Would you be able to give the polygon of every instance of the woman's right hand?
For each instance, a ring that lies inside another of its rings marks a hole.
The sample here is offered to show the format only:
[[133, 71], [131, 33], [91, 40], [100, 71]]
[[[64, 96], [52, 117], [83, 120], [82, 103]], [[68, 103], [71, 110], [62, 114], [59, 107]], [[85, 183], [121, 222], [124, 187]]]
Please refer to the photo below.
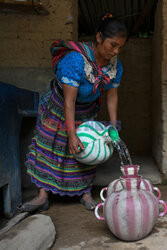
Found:
[[[75, 133], [74, 135], [70, 135], [68, 141], [69, 151], [71, 154], [75, 154], [79, 152], [81, 150], [84, 150], [84, 146], [77, 135]], [[79, 148], [80, 146], [80, 149]]]

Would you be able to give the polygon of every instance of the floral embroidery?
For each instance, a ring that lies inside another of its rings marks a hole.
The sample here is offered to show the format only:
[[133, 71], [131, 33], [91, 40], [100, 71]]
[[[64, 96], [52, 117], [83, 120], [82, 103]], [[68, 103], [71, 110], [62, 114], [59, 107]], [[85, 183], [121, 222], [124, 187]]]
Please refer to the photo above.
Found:
[[116, 88], [121, 84], [119, 83], [112, 83], [113, 87]]
[[93, 74], [93, 68], [84, 55], [83, 58], [85, 63], [84, 64], [85, 78], [92, 83], [95, 83], [95, 78]]
[[103, 72], [109, 76], [111, 78], [109, 79], [113, 79], [116, 78], [117, 70], [117, 56], [115, 56], [111, 58], [110, 63], [111, 64], [106, 65], [108, 66], [103, 67]]
[[79, 85], [77, 82], [71, 79], [69, 79], [66, 77], [62, 77], [61, 80], [61, 82], [69, 84], [75, 87], [78, 87]]
[[[112, 79], [116, 78], [117, 70], [117, 56], [115, 56], [111, 58], [110, 62], [111, 63], [106, 66], [104, 66], [102, 70], [104, 74], [109, 76], [110, 79]], [[93, 72], [93, 68], [86, 58], [86, 57], [83, 56], [85, 64], [84, 63], [84, 67], [85, 75], [86, 79], [92, 83], [96, 82], [95, 81], [95, 78]]]

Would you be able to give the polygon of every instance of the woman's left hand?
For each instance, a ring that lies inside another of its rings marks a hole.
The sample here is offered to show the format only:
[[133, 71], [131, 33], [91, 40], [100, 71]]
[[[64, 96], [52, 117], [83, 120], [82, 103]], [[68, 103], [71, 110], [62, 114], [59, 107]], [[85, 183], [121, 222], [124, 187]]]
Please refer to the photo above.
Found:
[[76, 134], [72, 136], [69, 136], [69, 140], [68, 143], [69, 147], [69, 151], [71, 154], [75, 154], [79, 152], [81, 150], [79, 149], [84, 150], [84, 146]]

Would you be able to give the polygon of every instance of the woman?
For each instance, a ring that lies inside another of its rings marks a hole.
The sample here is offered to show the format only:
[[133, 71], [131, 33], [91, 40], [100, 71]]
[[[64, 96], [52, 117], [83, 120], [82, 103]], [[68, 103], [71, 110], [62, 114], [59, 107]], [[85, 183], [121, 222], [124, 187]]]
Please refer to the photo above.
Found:
[[41, 99], [39, 107], [39, 113], [37, 121], [36, 132], [30, 147], [30, 151], [27, 156], [27, 171], [30, 175], [32, 180], [39, 188], [39, 195], [31, 201], [22, 205], [21, 211], [47, 210], [49, 206], [48, 201], [48, 190], [56, 194], [73, 196], [75, 195], [82, 196], [81, 203], [89, 210], [95, 209], [95, 202], [91, 196], [91, 189], [95, 175], [96, 166], [86, 166], [77, 162], [72, 155], [80, 151], [78, 148], [84, 149], [85, 148], [76, 134], [76, 125], [87, 120], [91, 120], [95, 119], [100, 106], [99, 100], [103, 90], [107, 92], [106, 98], [110, 121], [116, 125], [118, 96], [117, 91], [122, 75], [122, 66], [117, 56], [127, 40], [127, 30], [121, 23], [111, 17], [111, 14], [107, 14], [103, 17], [96, 34], [96, 43], [84, 43], [64, 42], [60, 40], [56, 41], [52, 44], [51, 49], [53, 67], [56, 77], [51, 83], [50, 89]]

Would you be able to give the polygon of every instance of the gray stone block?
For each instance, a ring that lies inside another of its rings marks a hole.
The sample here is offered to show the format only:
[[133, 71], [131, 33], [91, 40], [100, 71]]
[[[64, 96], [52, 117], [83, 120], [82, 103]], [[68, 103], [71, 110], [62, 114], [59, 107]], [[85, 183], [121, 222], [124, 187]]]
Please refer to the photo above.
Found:
[[50, 217], [45, 215], [39, 214], [35, 215], [34, 215], [27, 218], [7, 232], [0, 237], [0, 249], [3, 250], [35, 250], [45, 250], [49, 249], [52, 245], [55, 239], [56, 233], [54, 225]]

